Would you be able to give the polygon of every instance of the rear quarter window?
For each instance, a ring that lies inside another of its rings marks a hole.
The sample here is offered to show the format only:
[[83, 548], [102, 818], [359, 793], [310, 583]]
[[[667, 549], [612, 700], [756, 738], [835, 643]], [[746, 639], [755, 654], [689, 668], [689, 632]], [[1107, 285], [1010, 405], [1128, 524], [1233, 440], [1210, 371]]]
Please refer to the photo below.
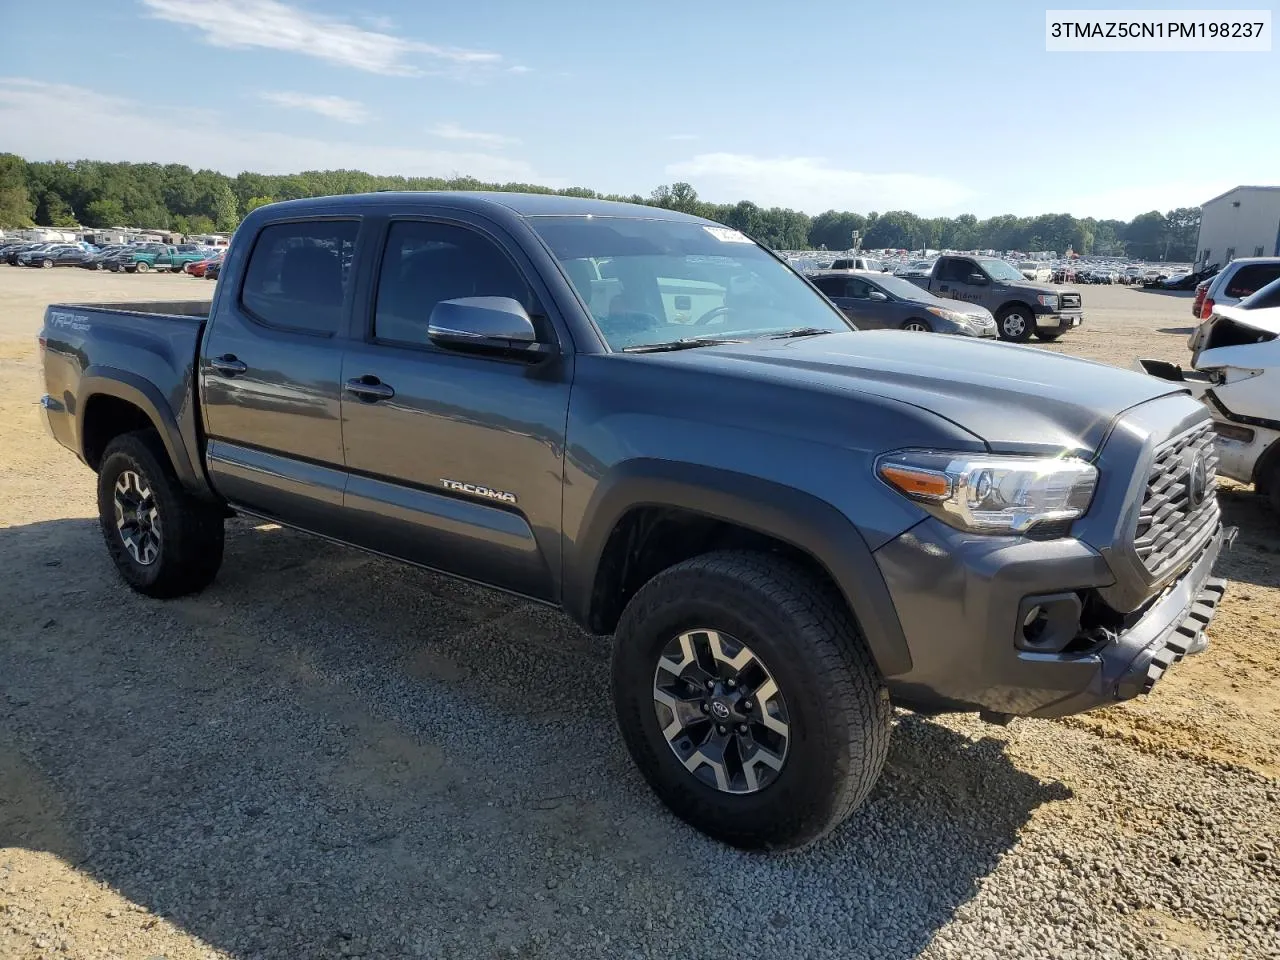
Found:
[[1280, 262], [1267, 264], [1252, 264], [1241, 267], [1227, 282], [1223, 295], [1235, 298], [1244, 298], [1254, 293], [1274, 280], [1280, 277]]
[[351, 266], [359, 224], [353, 220], [297, 221], [270, 225], [259, 233], [249, 259], [241, 292], [241, 303], [245, 310], [257, 320], [271, 326], [308, 333], [330, 335], [338, 331], [351, 280]]

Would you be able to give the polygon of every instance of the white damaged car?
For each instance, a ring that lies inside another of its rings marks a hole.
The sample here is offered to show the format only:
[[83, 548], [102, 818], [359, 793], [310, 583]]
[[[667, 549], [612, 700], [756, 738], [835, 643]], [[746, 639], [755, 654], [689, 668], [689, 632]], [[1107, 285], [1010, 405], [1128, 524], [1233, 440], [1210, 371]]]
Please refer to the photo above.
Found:
[[1139, 360], [1139, 368], [1153, 376], [1183, 384], [1207, 405], [1215, 421], [1219, 473], [1242, 483], [1252, 483], [1280, 513], [1280, 279], [1233, 306], [1215, 307], [1209, 317], [1199, 325], [1188, 340], [1192, 351], [1191, 370], [1161, 360]]

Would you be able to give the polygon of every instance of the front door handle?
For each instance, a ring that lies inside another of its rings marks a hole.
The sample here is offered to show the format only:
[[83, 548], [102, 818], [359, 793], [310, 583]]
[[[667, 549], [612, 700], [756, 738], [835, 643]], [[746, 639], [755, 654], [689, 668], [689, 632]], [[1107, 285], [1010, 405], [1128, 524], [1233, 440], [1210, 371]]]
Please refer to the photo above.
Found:
[[247, 365], [231, 354], [226, 354], [210, 360], [210, 365], [219, 372], [229, 377], [247, 372]]
[[346, 391], [355, 395], [365, 402], [375, 402], [393, 397], [396, 393], [392, 387], [380, 381], [376, 376], [370, 375], [363, 376], [346, 381], [345, 386]]

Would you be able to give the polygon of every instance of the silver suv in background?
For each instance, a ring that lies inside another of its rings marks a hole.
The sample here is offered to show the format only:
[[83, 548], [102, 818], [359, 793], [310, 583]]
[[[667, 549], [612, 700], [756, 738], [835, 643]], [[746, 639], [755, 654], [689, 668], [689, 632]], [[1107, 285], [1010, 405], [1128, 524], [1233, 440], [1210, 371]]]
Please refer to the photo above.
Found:
[[1280, 277], [1280, 257], [1252, 257], [1236, 259], [1230, 262], [1218, 273], [1208, 281], [1203, 297], [1197, 296], [1193, 304], [1193, 313], [1199, 319], [1208, 319], [1216, 307], [1233, 306]]

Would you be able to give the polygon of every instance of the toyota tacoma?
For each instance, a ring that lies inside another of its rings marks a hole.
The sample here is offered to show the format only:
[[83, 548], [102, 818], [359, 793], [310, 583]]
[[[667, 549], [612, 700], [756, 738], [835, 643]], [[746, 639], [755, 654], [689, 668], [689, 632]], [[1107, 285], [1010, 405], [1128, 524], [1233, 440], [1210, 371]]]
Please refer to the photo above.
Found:
[[1018, 345], [857, 329], [810, 283], [743, 233], [695, 217], [647, 207], [544, 195], [392, 192], [285, 202], [254, 209], [233, 238], [212, 302], [50, 305], [41, 334], [48, 429], [95, 473], [104, 544], [125, 583], [152, 598], [193, 593], [212, 583], [222, 560], [226, 517], [254, 516], [560, 608], [591, 633], [613, 636], [612, 689], [621, 736], [647, 782], [676, 814], [711, 835], [741, 847], [795, 848], [828, 833], [866, 798], [886, 761], [893, 704], [925, 713], [974, 710], [989, 719], [1065, 716], [1146, 694], [1174, 662], [1199, 649], [1225, 585], [1211, 571], [1226, 541], [1215, 496], [1214, 432], [1207, 411], [1179, 384]]

